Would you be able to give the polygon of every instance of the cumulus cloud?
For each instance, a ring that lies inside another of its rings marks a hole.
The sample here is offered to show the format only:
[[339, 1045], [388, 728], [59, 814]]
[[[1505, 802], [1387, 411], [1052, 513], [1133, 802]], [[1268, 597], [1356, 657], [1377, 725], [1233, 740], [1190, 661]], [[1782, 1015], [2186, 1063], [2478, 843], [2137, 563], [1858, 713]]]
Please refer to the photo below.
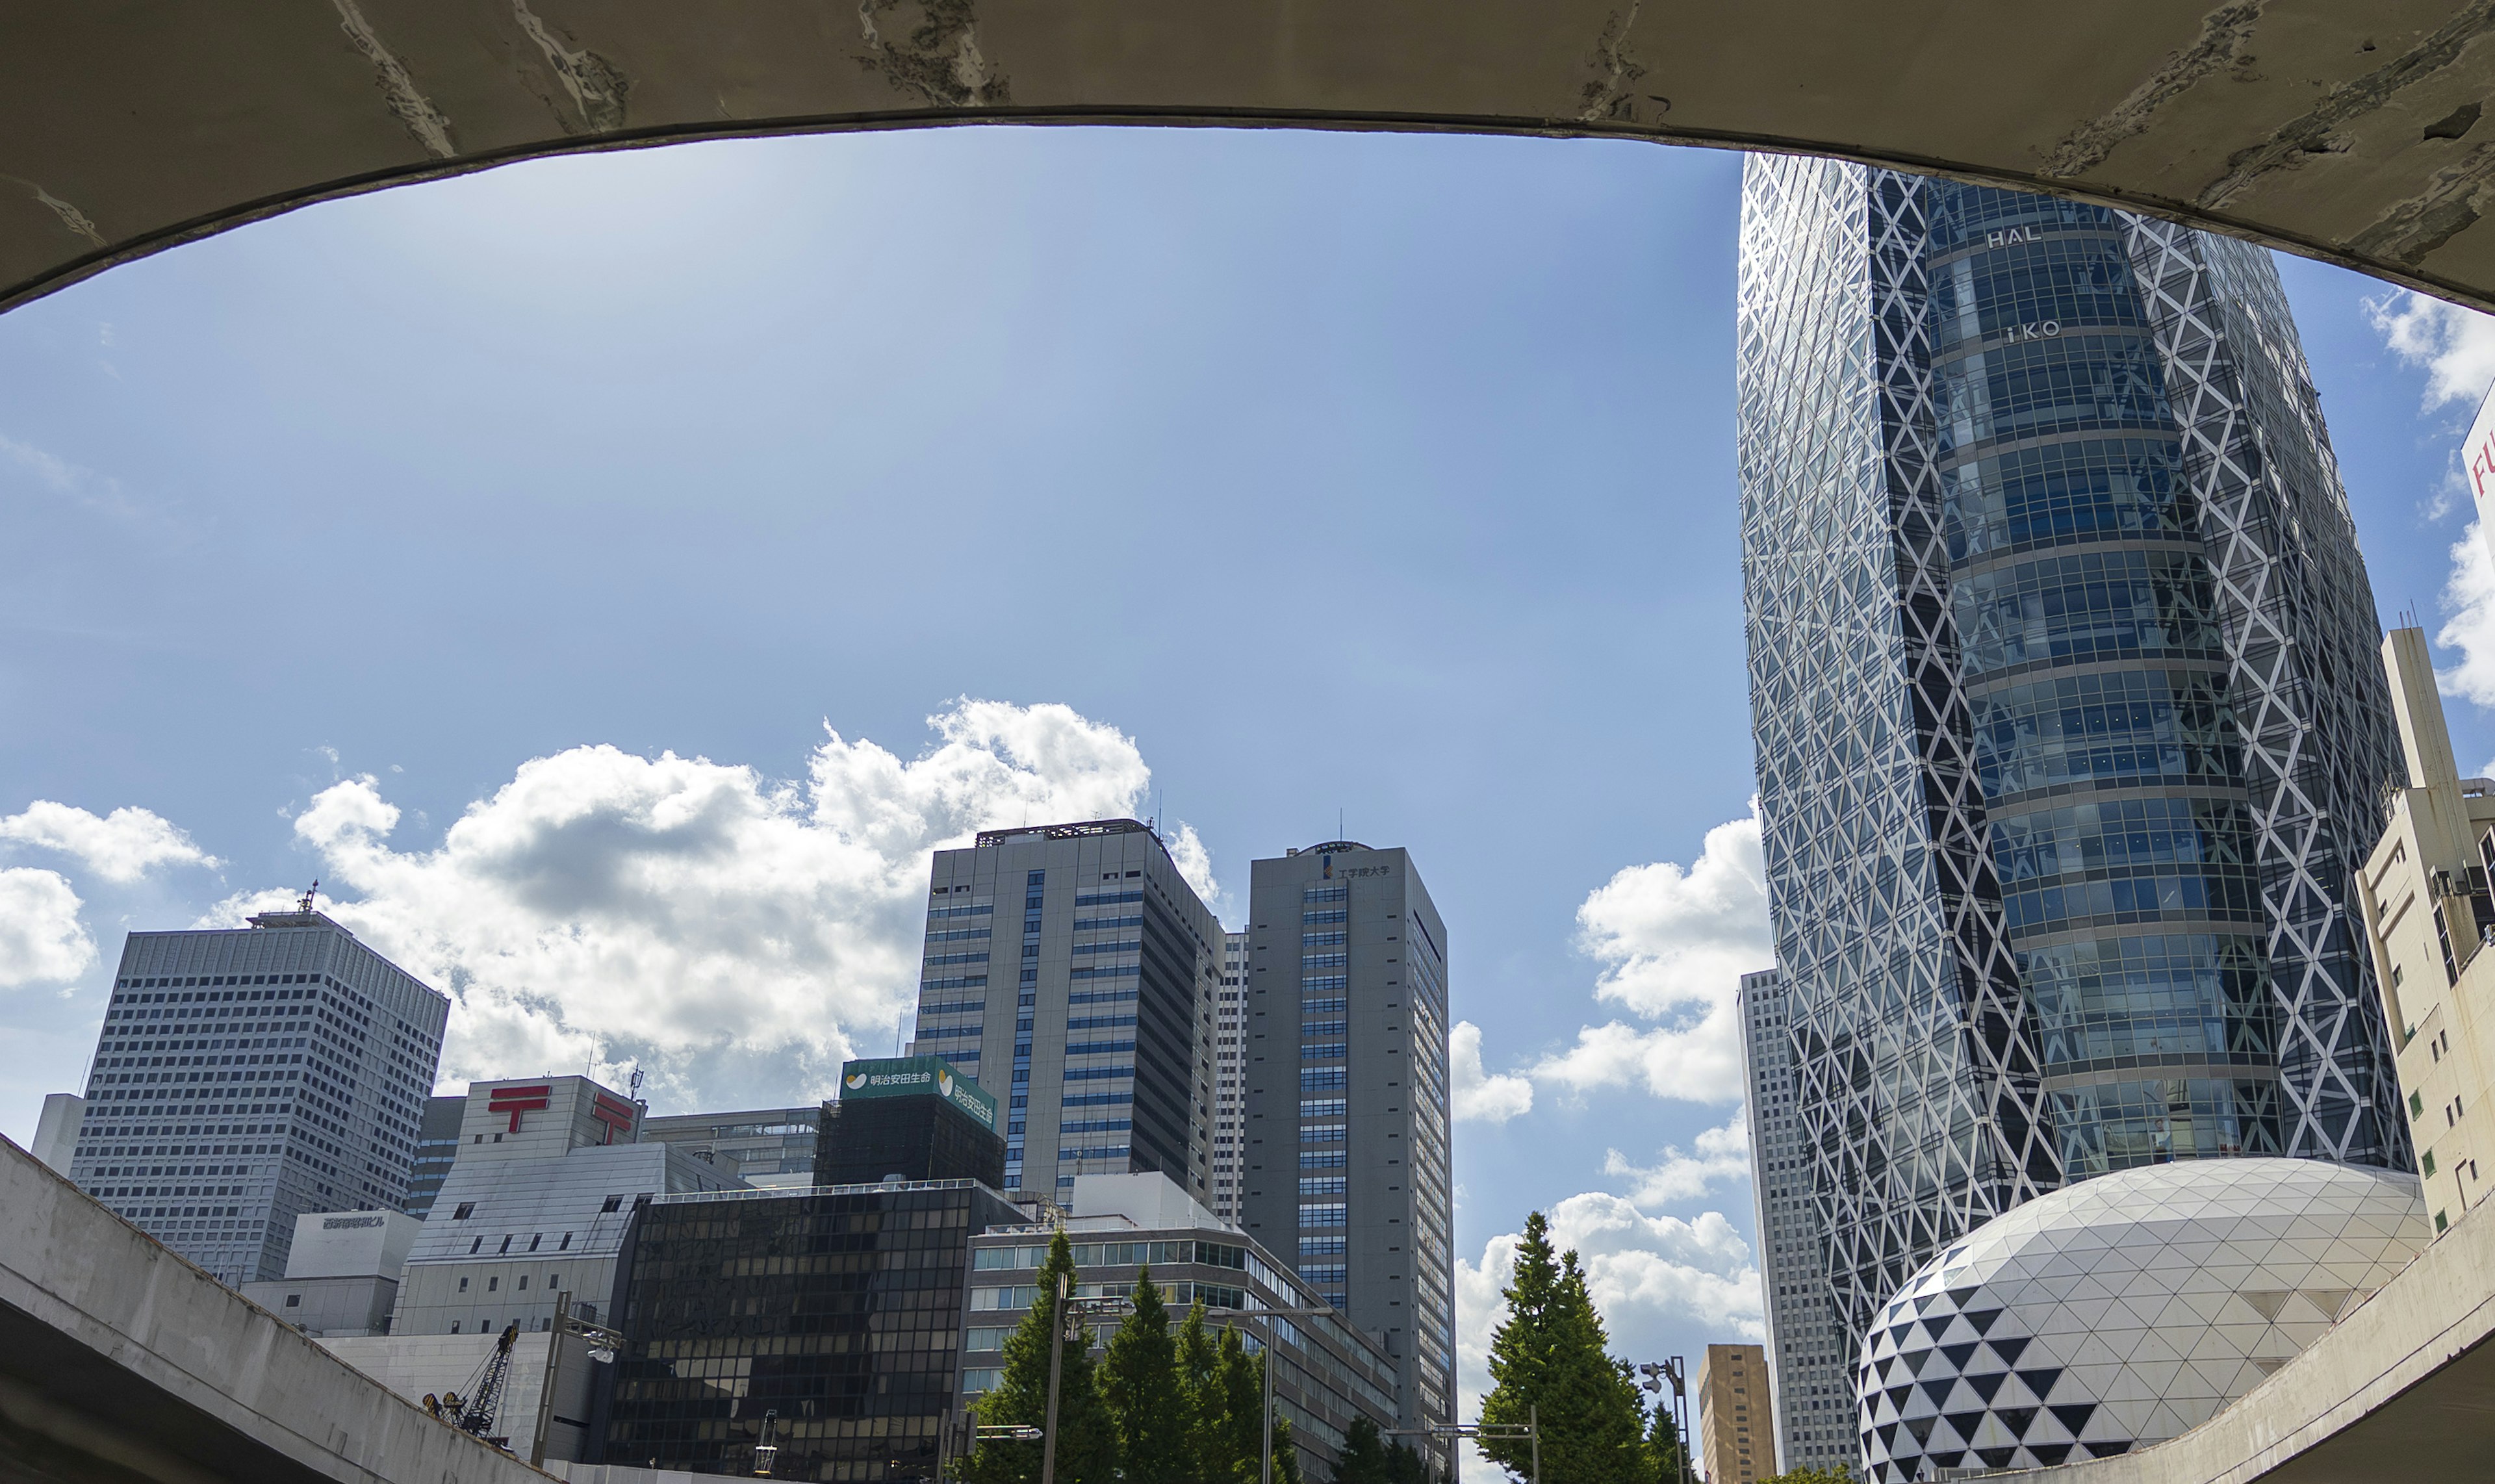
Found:
[[67, 881], [56, 872], [28, 868], [0, 869], [0, 990], [38, 983], [66, 982], [84, 973], [96, 960], [97, 947], [78, 918], [82, 904]]
[[[1675, 1330], [1699, 1328], [1711, 1335], [1765, 1339], [1763, 1292], [1750, 1248], [1728, 1220], [1710, 1211], [1691, 1221], [1645, 1214], [1633, 1200], [1602, 1192], [1587, 1192], [1563, 1199], [1548, 1211], [1554, 1247], [1577, 1251], [1617, 1355], [1633, 1360], [1661, 1359]], [[1492, 1383], [1487, 1365], [1491, 1338], [1504, 1314], [1500, 1293], [1511, 1278], [1520, 1232], [1491, 1237], [1478, 1262], [1460, 1256], [1455, 1263], [1460, 1415], [1473, 1416]], [[1475, 1455], [1468, 1464], [1492, 1469]]]
[[0, 840], [73, 855], [97, 876], [119, 884], [134, 881], [160, 865], [188, 864], [215, 867], [221, 863], [196, 846], [183, 830], [144, 808], [121, 807], [101, 818], [83, 809], [46, 800], [36, 800], [23, 813], [0, 819]]
[[1704, 1196], [1716, 1183], [1745, 1181], [1750, 1173], [1748, 1136], [1744, 1116], [1739, 1111], [1723, 1125], [1704, 1130], [1694, 1139], [1690, 1153], [1667, 1144], [1655, 1165], [1638, 1166], [1617, 1149], [1607, 1151], [1604, 1173], [1631, 1180], [1630, 1200], [1655, 1205]]
[[2491, 561], [2480, 525], [2474, 522], [2449, 549], [2451, 568], [2441, 602], [2449, 617], [2436, 634], [2436, 643], [2462, 652], [2461, 664], [2437, 672], [2439, 689], [2446, 695], [2463, 697], [2479, 705], [2495, 707], [2495, 561]]
[[2495, 318], [2411, 291], [2399, 291], [2366, 304], [2373, 324], [2396, 356], [2429, 374], [2422, 404], [2429, 413], [2451, 403], [2474, 405], [2495, 382]]
[[1619, 1020], [1581, 1029], [1577, 1044], [1539, 1063], [1531, 1075], [1578, 1089], [1640, 1084], [1655, 1095], [1706, 1102], [1737, 1100], [1742, 1092], [1737, 1002], [1739, 976], [1773, 962], [1756, 800], [1748, 817], [1710, 829], [1698, 859], [1686, 869], [1666, 861], [1625, 869], [1588, 896], [1579, 910], [1580, 948], [1604, 966], [1594, 989], [1598, 998], [1618, 1003], [1652, 1025], [1641, 1027]]
[[[442, 1072], [445, 1082], [638, 1061], [665, 1100], [724, 1105], [803, 1096], [827, 1087], [842, 1058], [882, 1048], [882, 1037], [915, 999], [928, 856], [984, 828], [1131, 815], [1151, 777], [1132, 740], [1065, 707], [966, 700], [929, 721], [939, 740], [915, 760], [828, 730], [801, 782], [774, 782], [749, 767], [668, 754], [647, 758], [608, 746], [582, 747], [527, 762], [493, 795], [471, 806], [433, 850], [393, 847], [400, 813], [371, 775], [345, 780], [318, 793], [293, 825], [341, 899], [324, 908], [380, 951], [456, 999]], [[215, 923], [284, 902], [287, 893], [267, 891], [224, 903]], [[1188, 830], [1172, 847], [1211, 889], [1210, 855]]]
[[1452, 1074], [1451, 1097], [1454, 1120], [1503, 1123], [1531, 1110], [1533, 1087], [1527, 1078], [1511, 1074], [1489, 1074], [1481, 1058], [1481, 1028], [1468, 1021], [1460, 1021], [1452, 1029], [1449, 1041]]

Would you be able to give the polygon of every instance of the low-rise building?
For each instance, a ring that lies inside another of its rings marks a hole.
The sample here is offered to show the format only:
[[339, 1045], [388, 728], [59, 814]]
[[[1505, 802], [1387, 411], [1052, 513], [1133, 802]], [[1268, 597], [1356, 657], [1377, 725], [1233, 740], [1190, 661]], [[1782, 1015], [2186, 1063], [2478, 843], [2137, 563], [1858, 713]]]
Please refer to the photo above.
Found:
[[2458, 775], [2422, 629], [2391, 631], [2382, 644], [2408, 772], [2408, 788], [2389, 790], [2387, 825], [2364, 868], [2360, 904], [2391, 1036], [2418, 1171], [2438, 1235], [2482, 1199], [2495, 1170], [2495, 1149], [2481, 1150], [2495, 1105], [2486, 1105], [2495, 1060], [2487, 997], [2495, 992], [2495, 955], [2480, 952], [2495, 923], [2488, 873], [2495, 868], [2495, 783]]
[[242, 1294], [314, 1338], [376, 1336], [389, 1334], [400, 1276], [423, 1222], [403, 1213], [364, 1210], [301, 1214], [296, 1218], [284, 1279], [243, 1283]]
[[[1072, 1215], [1063, 1220], [1072, 1247], [1081, 1297], [1127, 1294], [1147, 1265], [1176, 1316], [1200, 1300], [1210, 1325], [1238, 1328], [1252, 1352], [1274, 1342], [1276, 1413], [1290, 1420], [1305, 1478], [1332, 1477], [1348, 1426], [1363, 1415], [1384, 1431], [1397, 1426], [1397, 1362], [1376, 1341], [1335, 1313], [1288, 1318], [1255, 1317], [1255, 1311], [1333, 1307], [1234, 1224], [1223, 1221], [1158, 1172], [1119, 1175], [1079, 1175], [1072, 1188]], [[1001, 1346], [1037, 1299], [1036, 1273], [1056, 1230], [1056, 1221], [1022, 1221], [988, 1229], [970, 1239], [971, 1285], [962, 1352], [965, 1401], [995, 1388], [1001, 1374]], [[1095, 1339], [1105, 1348], [1113, 1322], [1095, 1328]]]
[[551, 1328], [561, 1297], [569, 1294], [572, 1316], [596, 1322], [612, 1308], [616, 1258], [635, 1210], [662, 1194], [744, 1189], [736, 1180], [678, 1147], [635, 1141], [641, 1110], [625, 1097], [578, 1075], [471, 1084], [456, 1157], [409, 1256], [392, 1319], [393, 1336], [494, 1333], [516, 1322], [525, 1334]]
[[1699, 1432], [1707, 1484], [1749, 1484], [1777, 1473], [1775, 1438], [1770, 1408], [1771, 1382], [1764, 1347], [1757, 1345], [1709, 1345], [1699, 1378]]

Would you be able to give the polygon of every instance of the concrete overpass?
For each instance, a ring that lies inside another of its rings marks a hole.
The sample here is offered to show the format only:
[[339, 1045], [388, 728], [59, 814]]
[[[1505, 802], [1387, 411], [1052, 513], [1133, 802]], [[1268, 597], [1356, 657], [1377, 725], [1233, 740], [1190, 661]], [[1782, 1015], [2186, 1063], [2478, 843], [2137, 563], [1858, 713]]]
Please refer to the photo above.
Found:
[[0, 1484], [546, 1484], [550, 1477], [425, 1414], [108, 1212], [14, 1144], [0, 1139]]
[[242, 6], [212, 0], [4, 0], [0, 28], [0, 309], [133, 258], [312, 201], [541, 156], [700, 139], [986, 122], [1217, 125], [1577, 136], [1815, 152], [2085, 197], [2240, 234], [2486, 308], [2495, 306], [2495, 0], [295, 0]]

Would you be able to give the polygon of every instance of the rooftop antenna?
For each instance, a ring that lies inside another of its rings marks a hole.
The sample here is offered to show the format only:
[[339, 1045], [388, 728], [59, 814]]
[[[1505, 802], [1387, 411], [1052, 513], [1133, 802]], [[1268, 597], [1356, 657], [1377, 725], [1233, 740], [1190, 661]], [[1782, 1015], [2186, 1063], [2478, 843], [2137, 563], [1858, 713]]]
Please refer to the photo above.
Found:
[[314, 904], [317, 896], [320, 883], [317, 879], [306, 891], [297, 898], [297, 912], [310, 914], [314, 910]]

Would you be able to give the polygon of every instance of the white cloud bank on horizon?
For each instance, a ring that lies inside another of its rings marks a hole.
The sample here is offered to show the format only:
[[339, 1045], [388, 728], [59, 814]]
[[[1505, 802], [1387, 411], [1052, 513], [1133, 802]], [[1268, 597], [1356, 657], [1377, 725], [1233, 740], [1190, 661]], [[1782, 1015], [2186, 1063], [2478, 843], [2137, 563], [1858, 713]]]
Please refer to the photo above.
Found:
[[1632, 1180], [1628, 1199], [1643, 1204], [1660, 1204], [1702, 1197], [1719, 1183], [1747, 1182], [1751, 1173], [1749, 1140], [1745, 1110], [1739, 1110], [1723, 1125], [1700, 1131], [1688, 1153], [1667, 1144], [1655, 1165], [1638, 1166], [1617, 1149], [1606, 1151], [1605, 1174]]
[[[929, 855], [986, 827], [1132, 815], [1152, 776], [1133, 740], [1063, 705], [964, 700], [928, 721], [939, 743], [914, 761], [829, 730], [801, 782], [772, 782], [751, 767], [588, 745], [527, 762], [494, 795], [471, 805], [435, 849], [396, 850], [388, 841], [401, 816], [369, 774], [323, 789], [293, 823], [338, 898], [322, 907], [379, 951], [455, 999], [441, 1082], [639, 1062], [662, 1103], [746, 1107], [825, 1091], [845, 1057], [875, 1053], [915, 999]], [[1171, 852], [1198, 891], [1213, 896], [1210, 854], [1190, 828], [1180, 827]], [[225, 927], [294, 896], [275, 888], [229, 898], [200, 923]]]
[[1532, 1082], [1521, 1075], [1488, 1073], [1481, 1055], [1482, 1031], [1470, 1021], [1459, 1021], [1450, 1032], [1451, 1103], [1455, 1122], [1503, 1123], [1530, 1111], [1533, 1098]]
[[96, 944], [79, 920], [82, 904], [65, 878], [52, 871], [30, 868], [0, 868], [0, 989], [13, 989], [31, 984], [68, 982], [87, 971], [97, 957]]
[[1576, 1045], [1546, 1058], [1531, 1069], [1531, 1077], [1576, 1089], [1640, 1085], [1655, 1096], [1703, 1102], [1734, 1102], [1744, 1097], [1737, 997], [1740, 974], [1772, 966], [1772, 950], [1756, 799], [1748, 817], [1710, 828], [1698, 858], [1688, 869], [1668, 861], [1624, 869], [1588, 896], [1578, 912], [1581, 949], [1604, 965], [1594, 992], [1655, 1024], [1642, 1028], [1617, 1019], [1580, 1030]]
[[2455, 403], [2474, 405], [2495, 382], [2495, 318], [2411, 291], [2402, 290], [2365, 303], [2371, 322], [2390, 351], [2402, 360], [2428, 372], [2421, 409], [2428, 413]]
[[66, 853], [77, 858], [85, 868], [108, 881], [129, 884], [160, 865], [197, 865], [213, 869], [223, 863], [200, 849], [185, 832], [146, 808], [119, 807], [101, 818], [86, 810], [48, 800], [35, 800], [20, 814], [0, 818], [0, 841]]

